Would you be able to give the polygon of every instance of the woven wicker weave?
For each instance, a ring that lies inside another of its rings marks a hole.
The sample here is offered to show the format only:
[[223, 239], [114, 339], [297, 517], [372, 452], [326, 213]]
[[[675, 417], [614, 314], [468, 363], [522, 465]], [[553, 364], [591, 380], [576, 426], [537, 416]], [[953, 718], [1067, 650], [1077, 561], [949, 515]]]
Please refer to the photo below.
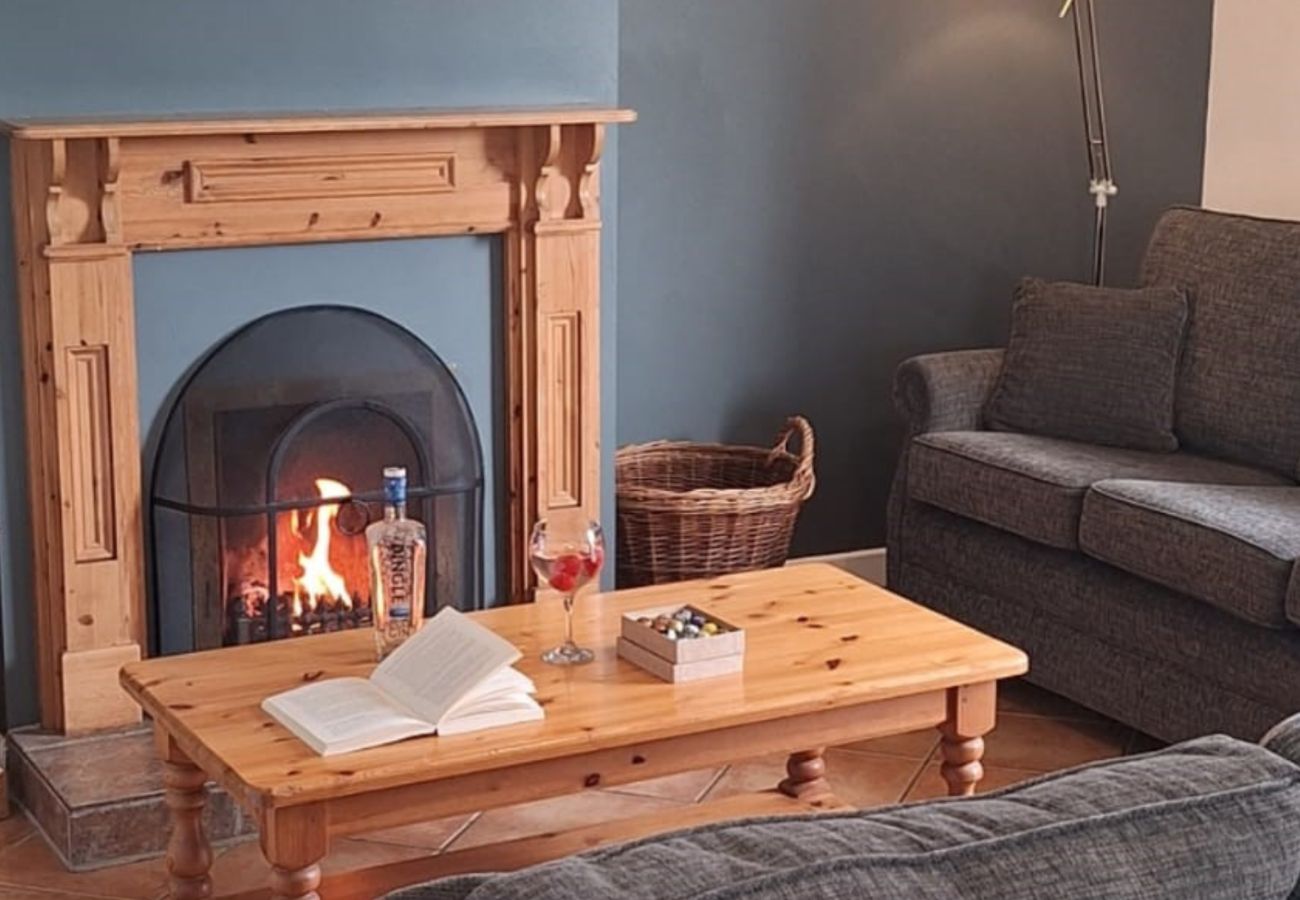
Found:
[[[787, 558], [791, 536], [801, 505], [814, 492], [814, 435], [808, 422], [801, 417], [791, 417], [772, 448], [664, 441], [624, 447], [616, 455], [617, 525], [617, 574], [619, 587], [670, 582], [782, 565]], [[801, 438], [798, 457], [787, 448], [795, 433]]]

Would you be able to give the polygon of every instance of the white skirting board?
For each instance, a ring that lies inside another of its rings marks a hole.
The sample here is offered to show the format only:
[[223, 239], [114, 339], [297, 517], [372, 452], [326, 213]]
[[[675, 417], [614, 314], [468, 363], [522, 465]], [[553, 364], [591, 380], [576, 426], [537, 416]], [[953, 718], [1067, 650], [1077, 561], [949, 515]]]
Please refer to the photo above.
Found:
[[845, 552], [796, 558], [788, 560], [787, 565], [795, 565], [814, 562], [827, 563], [838, 566], [867, 581], [884, 587], [886, 580], [886, 547], [875, 547]]

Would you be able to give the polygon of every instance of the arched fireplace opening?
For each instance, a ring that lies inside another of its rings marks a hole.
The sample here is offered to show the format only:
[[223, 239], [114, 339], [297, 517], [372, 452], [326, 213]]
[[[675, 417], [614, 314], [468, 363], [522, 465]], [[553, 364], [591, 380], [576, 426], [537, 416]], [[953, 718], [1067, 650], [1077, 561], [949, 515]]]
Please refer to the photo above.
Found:
[[408, 470], [408, 513], [425, 524], [429, 536], [427, 613], [447, 605], [466, 610], [479, 607], [483, 592], [483, 461], [478, 430], [462, 389], [447, 365], [419, 338], [383, 316], [348, 306], [310, 306], [274, 313], [248, 324], [219, 344], [193, 369], [169, 408], [153, 464], [149, 502], [151, 642], [154, 652], [171, 653], [370, 626], [370, 586], [364, 529], [382, 515], [382, 467], [401, 464]]

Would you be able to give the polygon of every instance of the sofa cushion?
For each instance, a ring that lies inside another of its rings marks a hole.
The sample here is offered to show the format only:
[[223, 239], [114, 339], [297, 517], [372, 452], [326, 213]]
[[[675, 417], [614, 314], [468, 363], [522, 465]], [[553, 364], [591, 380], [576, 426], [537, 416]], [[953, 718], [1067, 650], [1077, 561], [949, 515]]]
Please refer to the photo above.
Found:
[[1085, 491], [1097, 481], [1118, 478], [1248, 485], [1291, 484], [1288, 480], [1270, 472], [1185, 452], [1161, 453], [1100, 446], [1040, 436], [1001, 432], [945, 432], [920, 435], [913, 439], [908, 458], [908, 495], [915, 499], [1054, 547], [1077, 550], [1079, 522]]
[[1087, 554], [1139, 576], [1193, 596], [1255, 624], [1274, 628], [1289, 627], [1286, 611], [1288, 586], [1295, 560], [1300, 557], [1300, 486], [1250, 486], [1126, 480], [1102, 480], [1092, 486], [1084, 500], [1079, 537], [1080, 548]]
[[902, 552], [892, 555], [891, 589], [1023, 649], [1031, 660], [1031, 681], [1166, 740], [1182, 740], [1216, 731], [1246, 739], [1257, 738], [1289, 711], [1300, 707], [1300, 644], [1295, 633], [1257, 627], [1213, 606], [1080, 553], [1049, 548], [925, 504], [911, 503], [907, 511], [908, 533]]
[[704, 897], [714, 900], [866, 897], [951, 898], [982, 900], [1067, 896], [1073, 898], [1287, 898], [1300, 876], [1300, 768], [1261, 747], [1215, 735], [1160, 751], [1056, 773], [973, 799], [947, 800], [847, 814], [764, 819], [714, 825], [590, 852], [509, 874], [464, 876], [400, 892], [405, 900], [555, 900], [576, 897], [671, 900]]
[[1143, 262], [1142, 285], [1182, 288], [1187, 294], [1190, 314], [1179, 377], [1176, 404], [1176, 431], [1187, 448], [1270, 468], [1296, 477], [1300, 459], [1300, 222], [1269, 220], [1190, 209], [1173, 209], [1164, 214], [1155, 229]]
[[1137, 449], [1173, 451], [1179, 446], [1173, 430], [1175, 381], [1188, 304], [1180, 290], [1162, 287], [1132, 290], [1025, 279], [1017, 287], [1012, 314], [1011, 334], [1000, 376], [985, 412], [986, 425], [995, 430], [1031, 433]]

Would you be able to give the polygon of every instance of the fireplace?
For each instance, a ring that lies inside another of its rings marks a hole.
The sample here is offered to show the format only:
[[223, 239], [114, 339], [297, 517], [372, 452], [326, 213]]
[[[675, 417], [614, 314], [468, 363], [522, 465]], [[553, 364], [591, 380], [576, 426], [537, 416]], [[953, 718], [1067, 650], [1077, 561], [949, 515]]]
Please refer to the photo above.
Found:
[[[139, 707], [116, 686], [118, 670], [150, 650], [146, 529], [155, 512], [142, 488], [132, 261], [135, 254], [207, 248], [493, 234], [500, 240], [501, 389], [501, 598], [518, 603], [532, 598], [533, 582], [526, 551], [529, 529], [539, 517], [598, 517], [601, 503], [600, 261], [601, 249], [600, 163], [608, 125], [635, 120], [631, 110], [557, 107], [519, 110], [409, 110], [313, 115], [173, 117], [162, 119], [0, 122], [9, 139], [24, 380], [37, 671], [42, 726], [73, 734], [130, 725], [140, 719]], [[212, 540], [214, 525], [177, 509], [158, 510], [158, 534], [185, 547], [158, 578], [206, 583], [219, 597], [223, 572], [211, 561], [195, 571], [192, 541]], [[353, 505], [282, 483], [302, 517], [326, 512], [351, 522]], [[159, 496], [187, 504], [191, 486], [217, 485], [217, 473], [189, 473], [181, 443], [178, 482], [160, 482]], [[362, 503], [374, 470], [363, 464], [349, 495]], [[277, 351], [253, 367], [279, 365], [290, 351]], [[222, 617], [203, 640], [226, 634]], [[193, 642], [194, 622], [173, 627]], [[252, 412], [246, 420], [230, 427], [258, 429]]]
[[151, 643], [156, 652], [171, 653], [369, 626], [371, 596], [364, 528], [382, 516], [381, 469], [401, 465], [408, 471], [410, 514], [424, 523], [429, 535], [427, 613], [448, 604], [462, 610], [474, 609], [482, 599], [483, 460], [477, 428], [463, 392], [448, 366], [416, 336], [381, 316], [354, 307], [318, 306], [280, 311], [252, 322], [221, 342], [192, 371], [173, 398], [155, 455], [150, 489]]

